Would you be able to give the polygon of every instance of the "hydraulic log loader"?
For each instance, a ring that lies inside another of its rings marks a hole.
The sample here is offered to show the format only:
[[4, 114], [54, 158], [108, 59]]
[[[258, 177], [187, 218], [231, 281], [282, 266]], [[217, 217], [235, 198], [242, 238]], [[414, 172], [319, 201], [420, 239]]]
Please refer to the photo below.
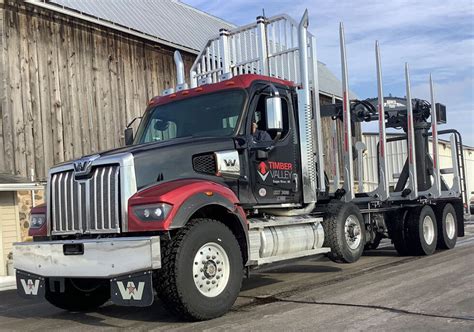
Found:
[[[286, 15], [256, 18], [258, 22], [229, 31], [223, 30], [205, 45], [190, 71], [190, 87], [185, 81], [184, 66], [180, 54], [176, 53], [177, 85], [151, 100], [135, 134], [130, 127], [125, 131], [126, 147], [87, 156], [51, 168], [47, 184], [47, 204], [32, 209], [30, 234], [35, 241], [15, 244], [14, 253], [18, 293], [25, 298], [43, 297], [52, 304], [66, 310], [93, 310], [108, 301], [124, 306], [150, 306], [156, 295], [172, 311], [188, 319], [205, 320], [225, 314], [237, 299], [245, 271], [264, 264], [311, 255], [326, 255], [335, 262], [348, 263], [358, 261], [365, 248], [375, 248], [382, 238], [390, 238], [400, 255], [431, 255], [438, 249], [453, 249], [458, 236], [464, 236], [463, 211], [466, 202], [461, 137], [455, 130], [438, 131], [437, 125], [446, 120], [446, 108], [435, 102], [433, 83], [430, 78], [431, 102], [411, 98], [409, 70], [406, 64], [406, 98], [384, 98], [379, 45], [375, 45], [378, 97], [371, 100], [350, 100], [344, 31], [340, 25], [340, 44], [342, 71], [342, 102], [320, 107], [316, 38], [308, 32], [308, 15], [306, 11], [299, 24]], [[378, 165], [378, 184], [374, 191], [366, 192], [354, 185], [353, 124], [375, 120], [379, 126]], [[402, 134], [395, 139], [406, 141], [407, 159], [395, 186], [390, 186], [388, 167], [386, 128], [399, 128]], [[440, 169], [437, 137], [442, 134], [450, 134], [453, 154], [451, 169]], [[329, 173], [324, 169], [323, 139], [342, 144], [342, 155], [331, 152], [335, 165]], [[332, 137], [322, 138], [321, 120], [325, 116], [342, 125], [342, 138], [333, 130]], [[343, 172], [342, 182], [339, 175], [339, 161]]]

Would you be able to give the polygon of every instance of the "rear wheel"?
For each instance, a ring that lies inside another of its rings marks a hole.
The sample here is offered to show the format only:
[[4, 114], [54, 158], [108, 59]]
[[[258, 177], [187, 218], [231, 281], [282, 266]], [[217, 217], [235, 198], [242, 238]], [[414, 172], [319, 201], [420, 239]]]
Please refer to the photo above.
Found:
[[335, 262], [350, 263], [357, 261], [362, 254], [365, 243], [365, 228], [363, 218], [357, 206], [351, 203], [343, 203], [338, 201], [329, 203], [325, 220], [322, 224], [325, 232], [325, 238], [324, 247], [331, 247], [331, 251], [327, 256]]
[[407, 219], [408, 234], [410, 254], [415, 255], [430, 255], [434, 253], [436, 249], [438, 232], [436, 218], [434, 211], [430, 206], [426, 205], [424, 206], [410, 209]]
[[64, 280], [64, 292], [60, 293], [60, 287], [55, 287], [53, 292], [48, 286], [45, 295], [46, 300], [53, 305], [61, 309], [71, 311], [87, 311], [96, 309], [109, 300], [110, 296], [110, 288], [108, 280], [88, 279], [68, 279], [70, 278]]
[[178, 232], [169, 243], [165, 245], [162, 258], [162, 267], [159, 272], [157, 287], [158, 295], [170, 311], [186, 319], [199, 320], [211, 319], [225, 314], [233, 305], [240, 291], [243, 274], [243, 266], [242, 257], [239, 245], [231, 230], [223, 224], [215, 220], [207, 219], [194, 219]]
[[389, 236], [396, 250], [400, 256], [406, 256], [410, 254], [408, 234], [409, 233], [407, 219], [408, 213], [408, 209], [400, 209], [395, 211], [387, 212], [386, 217], [386, 222], [388, 230]]
[[438, 233], [438, 237], [437, 248], [442, 249], [451, 249], [455, 246], [457, 239], [457, 221], [455, 208], [452, 204], [448, 203], [443, 206], [440, 206], [436, 211]]

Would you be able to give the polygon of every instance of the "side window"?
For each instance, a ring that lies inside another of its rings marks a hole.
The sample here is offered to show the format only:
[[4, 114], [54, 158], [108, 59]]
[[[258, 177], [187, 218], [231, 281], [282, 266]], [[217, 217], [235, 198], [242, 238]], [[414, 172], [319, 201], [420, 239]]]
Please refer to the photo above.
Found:
[[237, 123], [238, 117], [238, 115], [235, 115], [235, 116], [223, 118], [222, 120], [222, 124], [223, 128], [230, 128], [234, 129]]
[[[252, 133], [255, 137], [260, 138], [264, 136], [266, 137], [266, 132], [272, 140], [276, 137], [278, 131], [266, 129], [265, 99], [269, 96], [263, 95], [259, 97], [257, 106], [253, 115], [252, 122]], [[284, 139], [287, 135], [290, 129], [288, 104], [287, 100], [283, 98], [282, 101], [282, 110], [283, 126], [283, 130], [281, 134], [280, 140]]]

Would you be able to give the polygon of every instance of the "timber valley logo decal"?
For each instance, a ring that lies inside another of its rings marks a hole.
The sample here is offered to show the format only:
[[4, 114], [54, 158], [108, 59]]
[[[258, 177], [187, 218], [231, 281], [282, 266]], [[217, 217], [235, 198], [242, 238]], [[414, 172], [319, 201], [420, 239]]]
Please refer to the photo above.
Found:
[[265, 181], [269, 173], [268, 168], [265, 162], [262, 161], [258, 166], [258, 173], [262, 180]]
[[269, 174], [271, 178], [273, 183], [274, 184], [279, 184], [290, 183], [292, 178], [293, 168], [293, 163], [271, 161], [265, 162], [263, 161], [258, 164], [257, 168], [257, 172], [261, 179], [265, 182]]

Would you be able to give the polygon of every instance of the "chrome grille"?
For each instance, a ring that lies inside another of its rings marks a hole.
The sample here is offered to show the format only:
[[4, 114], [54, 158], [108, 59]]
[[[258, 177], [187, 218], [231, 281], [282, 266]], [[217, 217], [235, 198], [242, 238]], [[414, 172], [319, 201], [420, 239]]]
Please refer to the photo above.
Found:
[[59, 234], [120, 232], [120, 204], [119, 173], [120, 167], [117, 165], [107, 165], [92, 168], [90, 178], [75, 180], [73, 170], [52, 174], [50, 181], [50, 198], [49, 203], [52, 234]]

